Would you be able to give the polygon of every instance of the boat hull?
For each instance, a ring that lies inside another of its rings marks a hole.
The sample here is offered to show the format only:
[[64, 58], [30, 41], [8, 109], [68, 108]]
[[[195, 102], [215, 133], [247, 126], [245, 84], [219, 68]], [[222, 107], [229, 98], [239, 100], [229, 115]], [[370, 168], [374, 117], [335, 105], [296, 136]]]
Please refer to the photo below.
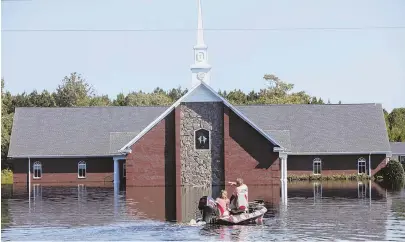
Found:
[[251, 213], [243, 213], [235, 215], [224, 216], [222, 217], [216, 218], [216, 220], [214, 223], [218, 224], [227, 225], [237, 225], [256, 224], [260, 224], [262, 223], [264, 214], [268, 211], [267, 210], [264, 206], [259, 209]]

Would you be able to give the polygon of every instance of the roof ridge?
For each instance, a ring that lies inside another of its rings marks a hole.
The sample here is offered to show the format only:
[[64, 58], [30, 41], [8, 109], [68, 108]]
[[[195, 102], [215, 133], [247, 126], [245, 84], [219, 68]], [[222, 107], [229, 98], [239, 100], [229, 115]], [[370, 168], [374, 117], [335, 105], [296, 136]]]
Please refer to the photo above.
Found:
[[349, 103], [345, 104], [241, 104], [233, 105], [237, 107], [244, 106], [354, 106], [373, 105], [383, 105], [380, 103]]
[[170, 107], [170, 105], [154, 105], [156, 106], [148, 105], [141, 105], [139, 106], [87, 106], [69, 107], [15, 107], [15, 109], [80, 109], [97, 108], [155, 108]]

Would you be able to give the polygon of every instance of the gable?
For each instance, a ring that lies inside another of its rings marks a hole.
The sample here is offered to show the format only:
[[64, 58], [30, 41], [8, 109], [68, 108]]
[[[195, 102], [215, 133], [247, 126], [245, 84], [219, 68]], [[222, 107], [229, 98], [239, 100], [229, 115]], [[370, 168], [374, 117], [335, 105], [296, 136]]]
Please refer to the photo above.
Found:
[[221, 96], [209, 86], [203, 82], [193, 88], [171, 106], [168, 109], [152, 122], [135, 137], [119, 150], [124, 153], [127, 150], [144, 135], [150, 130], [159, 122], [164, 118], [173, 110], [183, 102], [208, 102], [205, 100], [210, 100], [209, 102], [221, 102], [230, 109], [238, 116], [262, 135], [273, 144], [278, 147], [282, 147], [279, 143], [250, 120], [238, 110], [224, 98]]
[[188, 95], [181, 101], [183, 102], [222, 102], [222, 100], [205, 86], [204, 85], [200, 85], [195, 89]]

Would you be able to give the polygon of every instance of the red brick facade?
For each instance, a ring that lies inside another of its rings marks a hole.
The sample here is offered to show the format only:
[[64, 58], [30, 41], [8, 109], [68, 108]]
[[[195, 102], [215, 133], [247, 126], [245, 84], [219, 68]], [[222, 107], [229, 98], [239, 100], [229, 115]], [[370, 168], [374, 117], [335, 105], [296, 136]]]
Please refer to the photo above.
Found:
[[274, 145], [228, 108], [224, 108], [224, 151], [225, 181], [233, 181], [239, 177], [243, 178], [245, 183], [249, 185], [260, 185], [271, 184], [275, 179], [280, 180], [280, 163], [278, 157], [278, 153], [273, 152]]
[[[322, 170], [321, 174], [324, 176], [338, 175], [343, 174], [345, 175], [358, 174], [358, 159], [362, 157], [366, 160], [366, 170], [368, 173], [369, 165], [368, 159], [369, 159], [368, 153], [364, 155], [324, 155], [316, 156], [312, 155], [288, 156], [287, 166], [288, 176], [296, 175], [308, 175], [313, 174], [313, 160], [316, 158], [320, 158], [322, 162]], [[385, 166], [385, 155], [371, 155], [371, 161], [372, 175], [373, 175]]]
[[[68, 158], [54, 159], [56, 158], [48, 159], [31, 159], [31, 184], [52, 183], [88, 183], [92, 182], [103, 183], [111, 183], [113, 174], [113, 161], [111, 157], [104, 158]], [[28, 180], [28, 159], [15, 159], [13, 162], [13, 179], [15, 184], [20, 183], [27, 184]], [[41, 178], [33, 179], [33, 164], [37, 161], [41, 162], [42, 168], [42, 174]], [[86, 161], [86, 178], [78, 178], [78, 161]]]
[[175, 185], [175, 181], [173, 180], [175, 172], [175, 162], [174, 145], [175, 141], [174, 132], [174, 112], [173, 112], [162, 120], [148, 132], [137, 142], [131, 147], [132, 152], [126, 156], [126, 186], [156, 186]]

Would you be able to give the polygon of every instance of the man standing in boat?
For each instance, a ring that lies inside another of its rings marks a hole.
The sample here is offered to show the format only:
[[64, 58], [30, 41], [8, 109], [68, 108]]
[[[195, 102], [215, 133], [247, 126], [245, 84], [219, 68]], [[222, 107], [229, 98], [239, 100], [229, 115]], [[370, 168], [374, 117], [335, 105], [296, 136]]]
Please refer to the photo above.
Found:
[[238, 178], [237, 177], [236, 182], [229, 182], [230, 185], [234, 185], [236, 186], [231, 197], [230, 202], [230, 208], [232, 212], [243, 212], [248, 211], [248, 189], [247, 185], [243, 183], [243, 179], [242, 178]]

